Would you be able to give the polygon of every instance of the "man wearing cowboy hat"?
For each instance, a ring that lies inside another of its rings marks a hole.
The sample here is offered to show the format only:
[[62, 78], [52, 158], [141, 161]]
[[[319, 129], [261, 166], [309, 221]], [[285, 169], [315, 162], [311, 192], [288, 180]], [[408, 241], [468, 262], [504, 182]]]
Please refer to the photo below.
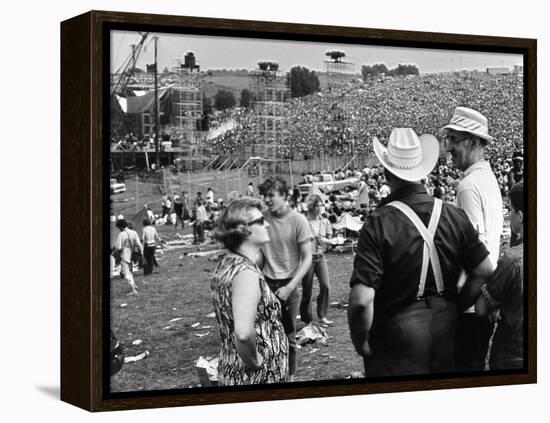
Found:
[[[484, 158], [485, 149], [488, 143], [493, 142], [493, 138], [488, 133], [488, 122], [485, 116], [475, 110], [465, 107], [457, 107], [448, 125], [443, 128], [447, 132], [446, 148], [451, 155], [454, 166], [461, 171], [464, 175], [457, 188], [456, 205], [465, 211], [474, 227], [479, 233], [479, 238], [489, 250], [491, 263], [496, 266], [498, 260], [500, 247], [500, 240], [503, 224], [502, 197], [498, 182], [488, 162]], [[484, 362], [491, 331], [491, 324], [487, 317], [477, 317], [472, 307], [459, 316], [456, 341], [457, 371], [479, 371], [484, 369]], [[463, 272], [458, 282], [460, 289], [466, 281], [467, 275]]]
[[374, 151], [384, 167], [385, 176], [391, 186], [391, 193], [366, 220], [360, 232], [353, 272], [350, 282], [351, 288], [348, 311], [348, 320], [352, 341], [356, 350], [364, 358], [366, 377], [376, 377], [441, 373], [454, 371], [454, 342], [458, 295], [456, 282], [462, 268], [483, 279], [491, 275], [493, 267], [488, 259], [488, 252], [464, 211], [429, 195], [420, 180], [431, 172], [439, 158], [439, 141], [431, 135], [418, 136], [411, 128], [397, 128], [391, 132], [387, 149], [375, 138]]

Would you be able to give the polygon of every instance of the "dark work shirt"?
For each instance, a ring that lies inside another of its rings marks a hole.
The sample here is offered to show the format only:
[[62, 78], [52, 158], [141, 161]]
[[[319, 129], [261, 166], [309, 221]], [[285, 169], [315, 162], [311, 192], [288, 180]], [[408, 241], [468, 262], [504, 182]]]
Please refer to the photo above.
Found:
[[[433, 207], [434, 201], [422, 184], [412, 184], [393, 192], [381, 202], [379, 206], [365, 221], [360, 233], [350, 286], [360, 283], [375, 289], [374, 312], [376, 318], [392, 315], [416, 301], [421, 270], [424, 241], [419, 231], [403, 212], [387, 204], [392, 201], [398, 200], [408, 205], [427, 228]], [[444, 202], [435, 235], [434, 241], [439, 257], [444, 283], [444, 294], [450, 298], [455, 298], [457, 294], [456, 286], [461, 269], [470, 272], [480, 264], [489, 253], [463, 210]], [[426, 281], [426, 289], [435, 289], [435, 280], [430, 263]]]

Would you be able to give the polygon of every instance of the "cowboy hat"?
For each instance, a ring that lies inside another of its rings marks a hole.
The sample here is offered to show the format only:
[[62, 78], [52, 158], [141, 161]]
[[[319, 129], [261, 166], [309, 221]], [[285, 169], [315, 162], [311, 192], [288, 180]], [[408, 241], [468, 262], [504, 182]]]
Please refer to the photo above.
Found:
[[466, 132], [491, 142], [494, 138], [488, 135], [488, 122], [486, 117], [479, 112], [473, 109], [465, 107], [457, 107], [454, 112], [449, 124], [442, 129], [450, 129], [461, 132]]
[[439, 141], [432, 135], [425, 134], [420, 137], [410, 128], [396, 128], [392, 130], [388, 143], [388, 148], [384, 147], [377, 138], [374, 138], [373, 146], [375, 154], [386, 169], [401, 179], [408, 181], [419, 181], [431, 172], [436, 165], [440, 152], [439, 145]]

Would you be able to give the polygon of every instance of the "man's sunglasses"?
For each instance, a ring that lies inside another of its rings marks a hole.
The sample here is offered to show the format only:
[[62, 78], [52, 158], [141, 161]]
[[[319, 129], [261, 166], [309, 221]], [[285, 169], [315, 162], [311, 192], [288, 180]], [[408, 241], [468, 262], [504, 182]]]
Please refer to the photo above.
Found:
[[251, 226], [255, 224], [264, 225], [264, 221], [265, 221], [264, 217], [262, 216], [247, 223], [247, 226]]
[[445, 140], [448, 144], [453, 145], [457, 145], [462, 142], [469, 138], [471, 138], [467, 135], [462, 135], [462, 136], [454, 134], [450, 134], [445, 137]]

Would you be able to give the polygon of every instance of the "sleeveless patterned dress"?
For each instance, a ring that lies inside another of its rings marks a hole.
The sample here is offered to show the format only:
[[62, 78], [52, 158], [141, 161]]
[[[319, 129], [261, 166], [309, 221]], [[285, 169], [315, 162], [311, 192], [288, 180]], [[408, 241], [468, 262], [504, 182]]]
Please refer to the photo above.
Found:
[[[278, 383], [285, 382], [288, 378], [288, 343], [281, 320], [281, 306], [279, 301], [266, 284], [262, 273], [257, 266], [249, 262], [246, 258], [224, 255], [214, 270], [211, 280], [211, 292], [222, 343], [219, 358], [218, 370], [219, 386]], [[263, 360], [261, 368], [255, 371], [249, 369], [238, 355], [234, 342], [234, 325], [232, 309], [232, 280], [237, 274], [246, 269], [250, 269], [258, 274], [261, 294], [257, 309], [255, 324], [256, 335], [256, 347]]]

